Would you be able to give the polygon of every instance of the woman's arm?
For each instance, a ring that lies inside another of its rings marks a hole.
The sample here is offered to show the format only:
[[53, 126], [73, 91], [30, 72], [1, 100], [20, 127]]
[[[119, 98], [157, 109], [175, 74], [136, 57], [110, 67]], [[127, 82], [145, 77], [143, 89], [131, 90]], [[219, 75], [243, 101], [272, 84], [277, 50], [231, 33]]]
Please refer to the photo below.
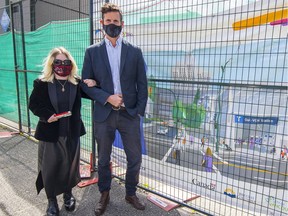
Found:
[[49, 106], [48, 103], [50, 99], [48, 93], [43, 84], [39, 79], [35, 80], [34, 80], [32, 93], [31, 94], [29, 100], [29, 108], [32, 112], [33, 114], [37, 116], [42, 120], [48, 121], [55, 113]]

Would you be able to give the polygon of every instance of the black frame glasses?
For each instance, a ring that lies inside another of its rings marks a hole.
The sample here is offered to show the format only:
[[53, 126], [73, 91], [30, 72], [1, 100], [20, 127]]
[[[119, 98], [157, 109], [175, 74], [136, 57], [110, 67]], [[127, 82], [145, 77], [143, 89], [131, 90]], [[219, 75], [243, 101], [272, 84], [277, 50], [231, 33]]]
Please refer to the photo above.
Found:
[[67, 59], [62, 61], [63, 60], [58, 59], [54, 59], [53, 64], [55, 66], [62, 66], [60, 65], [71, 66], [72, 65], [72, 61]]

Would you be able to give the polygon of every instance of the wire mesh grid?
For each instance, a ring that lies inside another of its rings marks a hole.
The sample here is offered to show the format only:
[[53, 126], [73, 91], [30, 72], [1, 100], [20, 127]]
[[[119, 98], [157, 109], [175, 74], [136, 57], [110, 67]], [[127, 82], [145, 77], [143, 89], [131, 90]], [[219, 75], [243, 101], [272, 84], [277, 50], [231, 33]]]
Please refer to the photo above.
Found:
[[[288, 213], [287, 186], [287, 148], [288, 142], [287, 123], [287, 4], [283, 1], [240, 1], [136, 0], [120, 0], [112, 2], [120, 5], [123, 12], [124, 21], [123, 38], [141, 48], [147, 65], [148, 89], [149, 97], [143, 122], [143, 160], [141, 170], [140, 187], [149, 192], [150, 200], [158, 201], [152, 194], [160, 195], [165, 207], [169, 200], [202, 213], [217, 215], [284, 215]], [[81, 70], [85, 48], [92, 42], [96, 43], [103, 39], [104, 33], [99, 22], [101, 18], [100, 8], [104, 1], [42, 1], [35, 1], [30, 8], [24, 5], [24, 9], [32, 8], [30, 20], [30, 32], [25, 35], [27, 70], [40, 71], [42, 60], [52, 47], [61, 45], [67, 48], [73, 55]], [[93, 144], [92, 137], [91, 102], [83, 99], [82, 114], [88, 134], [80, 140], [83, 144], [82, 158], [88, 161]], [[121, 146], [121, 136], [116, 136], [112, 157], [114, 175], [121, 179], [125, 179], [126, 158]], [[17, 59], [19, 63], [23, 62], [22, 43], [20, 39]], [[28, 72], [28, 86], [37, 73]], [[0, 115], [11, 117], [6, 111]], [[14, 99], [11, 106], [18, 107]], [[20, 89], [26, 88], [19, 83]]]

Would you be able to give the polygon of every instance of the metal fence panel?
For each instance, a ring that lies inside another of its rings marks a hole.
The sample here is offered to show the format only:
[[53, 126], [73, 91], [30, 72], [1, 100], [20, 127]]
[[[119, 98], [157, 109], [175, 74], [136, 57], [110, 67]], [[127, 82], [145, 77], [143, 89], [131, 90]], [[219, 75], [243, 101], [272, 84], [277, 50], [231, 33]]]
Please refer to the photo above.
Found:
[[[125, 26], [123, 32], [123, 38], [137, 45], [142, 49], [147, 66], [147, 75], [149, 79], [149, 97], [145, 115], [141, 124], [143, 131], [143, 161], [141, 169], [140, 187], [150, 192], [148, 199], [167, 210], [172, 206], [164, 198], [205, 214], [222, 215], [284, 215], [288, 213], [287, 185], [287, 148], [288, 143], [287, 122], [287, 86], [288, 82], [287, 69], [287, 6], [284, 1], [192, 1], [140, 0], [134, 1], [116, 0], [123, 10]], [[53, 46], [64, 46], [73, 54], [81, 70], [85, 48], [92, 42], [96, 43], [103, 38], [103, 31], [99, 23], [100, 15], [99, 10], [104, 1], [91, 1], [90, 20], [88, 15], [89, 1], [47, 1], [41, 0], [30, 4], [31, 30], [38, 30], [25, 33], [25, 38], [7, 33], [0, 35], [0, 42], [5, 41], [9, 55], [17, 57], [21, 70], [7, 75], [7, 71], [14, 72], [14, 62], [10, 60], [0, 53], [4, 60], [0, 59], [0, 86], [1, 90], [0, 115], [6, 118], [15, 120], [15, 113], [19, 112], [17, 99], [7, 102], [3, 95], [10, 95], [12, 99], [18, 97], [4, 82], [15, 82], [14, 77], [18, 72], [19, 89], [31, 91], [31, 85], [41, 69], [41, 61]], [[82, 159], [89, 161], [94, 145], [90, 101], [83, 100], [82, 114], [88, 134], [81, 139], [82, 151]], [[117, 133], [112, 156], [114, 176], [125, 181], [126, 158], [122, 148], [121, 137]], [[13, 35], [20, 45], [13, 54], [8, 47], [13, 45]], [[19, 119], [31, 119], [31, 128], [35, 127], [36, 118], [23, 116]], [[25, 114], [25, 92], [19, 102]], [[39, 16], [44, 9], [46, 15]], [[49, 24], [53, 17], [58, 19]], [[27, 70], [23, 67], [25, 59]], [[27, 75], [27, 84], [23, 82]], [[202, 165], [204, 157], [207, 163]], [[281, 151], [286, 153], [282, 158]]]

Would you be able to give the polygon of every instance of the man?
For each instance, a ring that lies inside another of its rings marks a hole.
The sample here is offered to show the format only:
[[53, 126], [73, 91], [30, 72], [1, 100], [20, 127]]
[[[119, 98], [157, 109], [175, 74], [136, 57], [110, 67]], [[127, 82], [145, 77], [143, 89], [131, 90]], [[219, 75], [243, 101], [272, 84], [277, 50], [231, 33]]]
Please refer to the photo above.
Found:
[[[136, 195], [136, 187], [139, 181], [139, 174], [142, 157], [140, 135], [140, 116], [143, 116], [148, 98], [147, 80], [144, 60], [141, 50], [124, 40], [120, 35], [124, 23], [122, 19], [122, 13], [117, 5], [110, 3], [106, 3], [101, 7], [102, 17], [101, 23], [106, 34], [104, 40], [97, 44], [91, 46], [86, 50], [82, 72], [82, 77], [85, 84], [82, 84], [83, 91], [94, 100], [95, 109], [94, 114], [95, 137], [98, 145], [98, 186], [101, 193], [101, 197], [95, 209], [95, 214], [100, 215], [104, 213], [110, 198], [109, 193], [111, 185], [111, 171], [109, 168], [111, 151], [115, 136], [116, 128], [119, 132], [122, 139], [128, 163], [127, 166], [125, 183], [126, 193], [125, 200], [139, 210], [144, 210], [145, 206]], [[90, 87], [95, 80], [98, 87]]]
[[201, 147], [204, 148], [205, 141], [205, 137], [204, 135], [201, 139]]

